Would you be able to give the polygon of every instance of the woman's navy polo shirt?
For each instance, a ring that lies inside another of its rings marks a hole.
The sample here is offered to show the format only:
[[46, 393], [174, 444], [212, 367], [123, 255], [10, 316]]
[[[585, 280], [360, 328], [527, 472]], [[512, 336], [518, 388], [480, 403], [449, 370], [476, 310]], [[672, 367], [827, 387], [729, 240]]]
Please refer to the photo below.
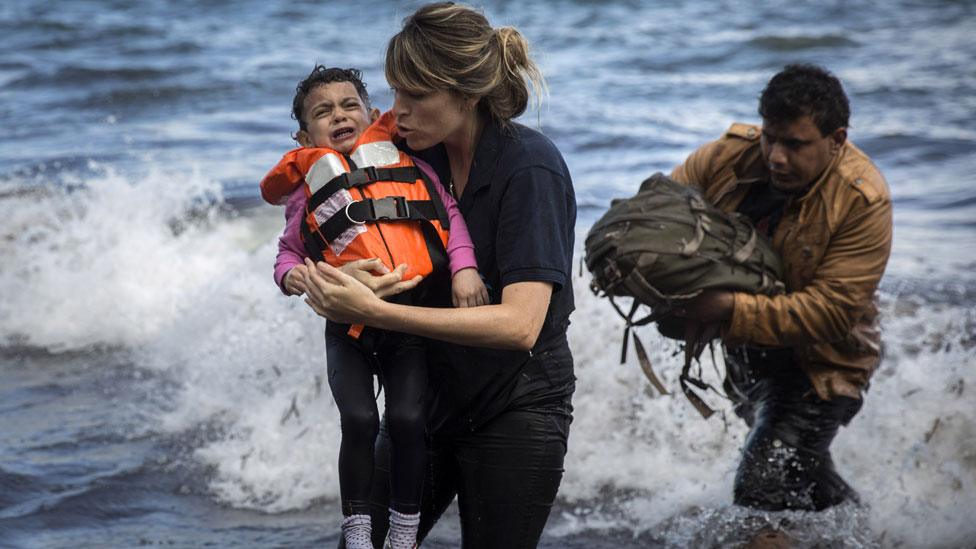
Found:
[[[474, 244], [478, 266], [493, 303], [500, 303], [504, 285], [529, 281], [552, 282], [553, 292], [544, 324], [532, 353], [489, 349], [441, 343], [432, 348], [429, 373], [430, 385], [429, 413], [431, 430], [438, 433], [474, 429], [504, 410], [536, 408], [571, 410], [569, 400], [576, 385], [566, 334], [574, 304], [571, 279], [576, 213], [575, 195], [569, 171], [561, 155], [549, 139], [539, 132], [516, 123], [504, 129], [488, 122], [477, 145], [466, 187], [458, 202]], [[415, 154], [432, 165], [443, 183], [451, 179], [446, 154], [441, 145]]]

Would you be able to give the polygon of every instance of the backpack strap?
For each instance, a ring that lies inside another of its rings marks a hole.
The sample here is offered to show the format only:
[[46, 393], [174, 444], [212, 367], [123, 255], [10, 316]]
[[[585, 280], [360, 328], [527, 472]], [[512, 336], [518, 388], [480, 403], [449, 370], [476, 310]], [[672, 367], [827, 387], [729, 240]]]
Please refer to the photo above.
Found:
[[689, 197], [690, 210], [695, 214], [695, 236], [689, 241], [681, 240], [682, 248], [680, 252], [684, 256], [689, 257], [693, 255], [700, 249], [705, 237], [707, 220], [704, 215], [708, 210], [703, 200], [696, 196]]
[[755, 250], [757, 245], [757, 231], [753, 228], [750, 232], [750, 236], [747, 242], [738, 250], [732, 255], [732, 259], [738, 263], [744, 263], [751, 257]]
[[[614, 301], [612, 296], [607, 296], [613, 307], [624, 320], [625, 324], [621, 354], [621, 364], [625, 363], [630, 335], [632, 328], [650, 323], [669, 313], [670, 309], [662, 313], [653, 313], [635, 322], [633, 318], [640, 305], [639, 301], [634, 299], [629, 313], [625, 315]], [[663, 396], [669, 394], [663, 384], [654, 371], [650, 360], [643, 345], [635, 333], [633, 341], [636, 353], [642, 370], [649, 381]]]
[[648, 357], [643, 345], [635, 333], [634, 340], [634, 344], [639, 363], [643, 372], [652, 385], [663, 395], [669, 394], [663, 384], [654, 372], [649, 358]]
[[719, 324], [715, 323], [706, 325], [696, 322], [688, 322], [686, 326], [684, 356], [684, 362], [679, 380], [682, 391], [703, 418], [707, 419], [714, 414], [714, 410], [706, 404], [702, 398], [689, 387], [690, 384], [703, 391], [711, 390], [720, 395], [725, 396], [702, 380], [700, 369], [697, 377], [693, 377], [690, 372], [692, 362], [698, 360], [704, 349], [719, 332]]

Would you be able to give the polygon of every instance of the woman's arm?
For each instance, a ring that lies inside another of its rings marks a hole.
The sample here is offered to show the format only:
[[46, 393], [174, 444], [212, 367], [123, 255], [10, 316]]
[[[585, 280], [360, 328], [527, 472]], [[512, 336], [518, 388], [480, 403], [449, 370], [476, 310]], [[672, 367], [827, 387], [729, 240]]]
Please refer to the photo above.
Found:
[[381, 300], [368, 288], [354, 278], [322, 262], [315, 264], [306, 259], [307, 271], [305, 282], [308, 289], [306, 301], [318, 314], [336, 322], [362, 324], [388, 330], [404, 332], [464, 345], [528, 351], [533, 348], [541, 331], [549, 306], [553, 285], [547, 282], [517, 282], [503, 287], [501, 304], [471, 308], [449, 309], [398, 305]]

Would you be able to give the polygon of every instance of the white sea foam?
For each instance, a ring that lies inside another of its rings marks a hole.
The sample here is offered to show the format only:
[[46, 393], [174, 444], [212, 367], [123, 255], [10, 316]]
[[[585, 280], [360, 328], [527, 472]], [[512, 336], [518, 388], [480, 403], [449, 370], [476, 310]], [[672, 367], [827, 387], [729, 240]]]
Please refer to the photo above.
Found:
[[[102, 167], [98, 185], [82, 191], [8, 196], [0, 201], [4, 227], [0, 240], [2, 303], [0, 329], [3, 339], [58, 350], [100, 345], [128, 348], [141, 365], [178, 384], [175, 398], [145, 416], [159, 418], [155, 430], [178, 434], [211, 425], [213, 434], [197, 446], [192, 457], [211, 471], [209, 489], [214, 498], [229, 505], [275, 513], [338, 499], [336, 464], [339, 430], [337, 413], [326, 383], [321, 321], [296, 298], [284, 298], [270, 280], [279, 210], [263, 209], [244, 219], [208, 214], [187, 218], [192, 203], [219, 191], [201, 174], [154, 171], [135, 184]], [[570, 510], [552, 521], [551, 534], [570, 535], [585, 530], [633, 531], [635, 536], [663, 536], [679, 546], [682, 539], [727, 540], [729, 521], [747, 521], [730, 505], [732, 479], [745, 429], [721, 400], [711, 399], [726, 415], [702, 421], [677, 389], [678, 348], [645, 327], [638, 332], [672, 395], [659, 396], [647, 385], [632, 355], [627, 365], [618, 364], [622, 323], [606, 301], [592, 296], [585, 277], [574, 279], [578, 308], [569, 331], [579, 379], [566, 473], [559, 496]], [[869, 508], [863, 521], [843, 514], [792, 517], [790, 524], [805, 524], [842, 544], [868, 546], [881, 536], [892, 546], [955, 546], [976, 534], [971, 518], [976, 508], [976, 416], [972, 393], [976, 388], [975, 313], [971, 303], [936, 304], [913, 292], [884, 296], [887, 359], [875, 377], [863, 411], [839, 435], [833, 449], [838, 468], [861, 493]], [[874, 537], [857, 532], [867, 521]]]
[[194, 300], [183, 320], [164, 331], [145, 348], [145, 361], [160, 370], [176, 370], [184, 389], [163, 422], [169, 431], [179, 432], [204, 422], [217, 421], [225, 434], [199, 448], [196, 456], [215, 471], [210, 488], [219, 499], [235, 506], [273, 512], [306, 507], [317, 498], [337, 499], [338, 493], [337, 462], [339, 434], [338, 416], [325, 377], [323, 322], [297, 298], [285, 298], [274, 285], [270, 275], [275, 250], [268, 242], [241, 261], [228, 263], [225, 270]]
[[[59, 350], [83, 348], [90, 345], [137, 345], [155, 336], [163, 327], [184, 316], [184, 303], [222, 269], [216, 258], [224, 254], [239, 227], [227, 223], [206, 231], [203, 223], [186, 223], [186, 215], [195, 202], [219, 199], [220, 186], [197, 172], [173, 173], [151, 169], [135, 186], [113, 170], [93, 163], [89, 168], [97, 173], [88, 186], [69, 191], [64, 188], [9, 195], [0, 202], [0, 218], [5, 219], [0, 239], [2, 306], [0, 310], [0, 333], [28, 344]], [[177, 224], [184, 229], [174, 236]]]
[[[847, 530], [837, 528], [837, 522], [794, 515], [788, 519], [820, 533], [821, 541], [828, 538], [847, 546], [870, 546], [881, 537], [894, 546], [954, 546], [972, 537], [971, 515], [976, 509], [976, 436], [972, 388], [976, 380], [976, 340], [976, 314], [971, 306], [960, 304], [933, 306], [912, 295], [886, 295], [884, 328], [888, 355], [873, 383], [862, 412], [839, 435], [833, 448], [839, 470], [858, 489], [869, 509], [866, 517], [845, 523]], [[725, 408], [728, 424], [718, 417], [702, 421], [682, 396], [655, 396], [632, 359], [626, 367], [618, 365], [616, 342], [622, 327], [614, 312], [577, 287], [579, 309], [570, 333], [577, 362], [578, 385], [576, 422], [561, 496], [588, 504], [567, 523], [566, 529], [619, 527], [622, 521], [639, 532], [656, 529], [687, 513], [697, 518], [698, 528], [724, 531], [698, 509], [723, 510], [722, 517], [731, 513], [731, 483], [746, 428]], [[675, 389], [679, 360], [668, 351], [675, 346], [646, 328], [644, 341], [668, 386]], [[606, 513], [593, 512], [591, 500], [608, 491], [627, 494], [616, 501], [617, 522], [607, 523]], [[864, 525], [869, 524], [875, 536], [864, 536]], [[697, 538], [718, 542], [714, 535]]]

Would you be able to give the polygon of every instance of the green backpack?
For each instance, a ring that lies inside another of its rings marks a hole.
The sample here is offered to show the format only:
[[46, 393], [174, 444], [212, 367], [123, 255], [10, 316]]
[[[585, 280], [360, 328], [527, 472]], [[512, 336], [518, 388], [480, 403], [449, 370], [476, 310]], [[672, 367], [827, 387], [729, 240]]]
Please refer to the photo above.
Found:
[[[622, 361], [625, 360], [630, 328], [655, 322], [664, 336], [685, 341], [685, 364], [680, 378], [682, 390], [703, 416], [708, 417], [713, 412], [687, 385], [691, 384], [705, 390], [711, 387], [689, 375], [691, 363], [718, 333], [718, 326], [695, 326], [671, 314], [674, 309], [708, 289], [724, 289], [772, 295], [784, 292], [781, 261], [764, 237], [758, 233], [747, 218], [739, 214], [722, 212], [707, 203], [698, 191], [657, 173], [645, 180], [634, 198], [613, 200], [609, 209], [591, 228], [585, 240], [585, 262], [592, 275], [591, 289], [598, 295], [606, 296], [626, 323]], [[635, 346], [642, 368], [653, 385], [662, 393], [667, 392], [654, 374], [642, 345], [635, 336]], [[629, 313], [625, 313], [614, 300], [615, 296], [634, 298]], [[640, 305], [648, 306], [652, 313], [639, 320], [634, 317]]]

